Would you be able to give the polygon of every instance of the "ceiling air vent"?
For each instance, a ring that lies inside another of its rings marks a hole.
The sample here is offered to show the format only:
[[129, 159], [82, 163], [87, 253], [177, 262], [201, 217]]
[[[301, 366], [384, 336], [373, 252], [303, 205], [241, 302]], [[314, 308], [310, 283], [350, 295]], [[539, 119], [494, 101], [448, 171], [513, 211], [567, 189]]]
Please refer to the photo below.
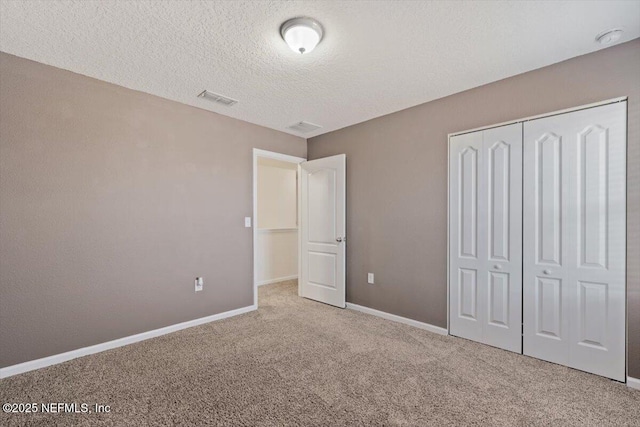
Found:
[[323, 126], [316, 125], [308, 122], [302, 121], [287, 127], [289, 129], [302, 133], [307, 133], [321, 128]]
[[198, 97], [206, 99], [228, 107], [232, 106], [238, 102], [237, 100], [218, 94], [205, 90], [199, 94]]

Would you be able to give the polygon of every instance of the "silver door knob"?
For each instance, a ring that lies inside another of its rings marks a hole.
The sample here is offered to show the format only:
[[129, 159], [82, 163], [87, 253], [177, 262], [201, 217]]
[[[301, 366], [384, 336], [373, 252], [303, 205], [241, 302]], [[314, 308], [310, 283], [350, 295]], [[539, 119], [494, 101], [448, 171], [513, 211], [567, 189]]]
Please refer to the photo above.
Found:
[[499, 265], [497, 264], [493, 266], [495, 267], [494, 268], [498, 270], [500, 270], [503, 268]]
[[344, 240], [340, 237], [337, 237], [336, 240], [339, 244], [341, 242]]
[[551, 273], [551, 271], [549, 270], [545, 270], [542, 272], [546, 275], [550, 275]]

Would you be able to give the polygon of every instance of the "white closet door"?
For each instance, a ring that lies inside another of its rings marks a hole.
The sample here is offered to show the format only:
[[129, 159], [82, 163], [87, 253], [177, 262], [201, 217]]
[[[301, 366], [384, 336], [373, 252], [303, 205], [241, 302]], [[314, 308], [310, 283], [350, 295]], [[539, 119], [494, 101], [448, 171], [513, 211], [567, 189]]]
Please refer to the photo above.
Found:
[[483, 324], [485, 320], [484, 296], [486, 285], [484, 266], [486, 258], [486, 228], [481, 225], [485, 222], [486, 209], [485, 196], [485, 187], [481, 182], [484, 176], [484, 157], [482, 131], [452, 137], [450, 141], [449, 195], [450, 205], [449, 219], [450, 235], [450, 269], [449, 273], [450, 334], [481, 342], [483, 338]]
[[484, 329], [484, 342], [491, 345], [520, 353], [522, 349], [522, 124], [518, 124], [490, 129], [483, 132], [483, 149], [486, 154], [487, 215], [485, 225], [487, 232], [487, 259], [485, 263], [487, 273], [486, 318]]
[[450, 267], [450, 334], [459, 336], [517, 352], [521, 352], [521, 230], [522, 128], [521, 123], [457, 136], [450, 138]]
[[625, 264], [626, 102], [625, 102], [525, 122], [524, 127], [524, 302], [524, 354], [624, 381], [625, 376]]

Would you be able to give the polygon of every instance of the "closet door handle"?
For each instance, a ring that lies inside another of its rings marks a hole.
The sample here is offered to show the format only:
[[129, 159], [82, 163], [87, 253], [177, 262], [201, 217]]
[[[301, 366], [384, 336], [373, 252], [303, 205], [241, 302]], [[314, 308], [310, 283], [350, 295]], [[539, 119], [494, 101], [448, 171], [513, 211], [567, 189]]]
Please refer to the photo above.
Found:
[[500, 270], [503, 268], [499, 265], [497, 264], [493, 266], [495, 267], [494, 268], [498, 270]]
[[546, 275], [550, 275], [551, 273], [551, 271], [547, 269], [542, 272]]
[[341, 242], [344, 240], [340, 237], [337, 237], [336, 240], [339, 244]]

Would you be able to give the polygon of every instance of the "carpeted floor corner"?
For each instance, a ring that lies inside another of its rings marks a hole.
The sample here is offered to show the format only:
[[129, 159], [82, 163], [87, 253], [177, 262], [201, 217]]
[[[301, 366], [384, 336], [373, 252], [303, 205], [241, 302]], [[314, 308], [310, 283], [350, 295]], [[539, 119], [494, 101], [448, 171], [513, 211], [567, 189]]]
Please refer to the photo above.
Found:
[[539, 425], [552, 426], [640, 426], [640, 393], [614, 381], [453, 337], [447, 337], [349, 310], [343, 310], [299, 298], [295, 280], [259, 288], [260, 310], [35, 371], [0, 380], [0, 402], [72, 402], [110, 405], [111, 413], [0, 414], [0, 425], [65, 425], [154, 426], [171, 425], [280, 426], [452, 426], [474, 425], [519, 426]]

